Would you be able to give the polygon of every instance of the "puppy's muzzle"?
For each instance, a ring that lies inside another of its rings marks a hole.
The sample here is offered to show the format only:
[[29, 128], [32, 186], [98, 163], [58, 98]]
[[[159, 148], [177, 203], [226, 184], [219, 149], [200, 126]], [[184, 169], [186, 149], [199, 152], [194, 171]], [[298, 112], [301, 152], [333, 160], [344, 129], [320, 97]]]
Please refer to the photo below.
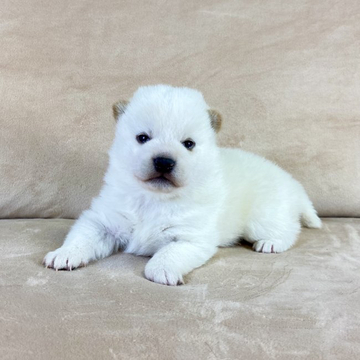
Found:
[[153, 159], [153, 161], [154, 167], [157, 172], [163, 174], [167, 174], [171, 173], [174, 168], [176, 163], [173, 159], [169, 158], [161, 157], [157, 157]]

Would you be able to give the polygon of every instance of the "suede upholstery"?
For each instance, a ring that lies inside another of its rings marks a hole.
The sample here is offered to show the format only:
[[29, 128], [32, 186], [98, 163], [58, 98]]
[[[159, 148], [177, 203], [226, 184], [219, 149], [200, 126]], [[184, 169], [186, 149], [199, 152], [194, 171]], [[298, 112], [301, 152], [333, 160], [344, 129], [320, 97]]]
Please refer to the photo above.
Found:
[[0, 239], [2, 246], [0, 269], [1, 288], [0, 297], [0, 349], [1, 359], [187, 359], [252, 359], [256, 360], [269, 359], [285, 360], [294, 359], [357, 359], [360, 352], [360, 303], [359, 299], [360, 237], [360, 219], [326, 219], [322, 231], [304, 229], [297, 244], [286, 253], [269, 255], [256, 253], [246, 246], [222, 249], [205, 265], [185, 277], [185, 286], [171, 287], [152, 283], [144, 278], [143, 271], [148, 258], [119, 253], [84, 268], [69, 272], [44, 269], [40, 262], [44, 253], [60, 246], [73, 221], [60, 219], [36, 220], [0, 220]]
[[76, 218], [90, 203], [91, 198], [98, 193], [107, 164], [107, 152], [113, 138], [114, 126], [111, 107], [118, 99], [128, 99], [139, 85], [163, 83], [193, 87], [202, 91], [208, 103], [223, 114], [224, 122], [219, 141], [221, 145], [238, 146], [265, 156], [281, 165], [303, 183], [321, 216], [360, 216], [360, 157], [353, 154], [360, 154], [360, 72], [359, 68], [360, 46], [360, 3], [354, 0], [345, 3], [332, 1], [293, 1], [287, 4], [279, 0], [250, 2], [244, 1], [161, 1], [149, 2], [105, 0], [100, 2], [92, 0], [49, 2], [37, 0], [26, 2], [16, 0], [1, 4], [0, 66], [1, 70], [0, 195], [0, 218], [29, 217], [57, 217]]
[[[251, 359], [357, 359], [360, 353], [360, 120], [360, 1], [261, 0], [135, 1], [101, 0], [24, 1], [14, 0], [0, 3], [0, 220], [0, 359], [174, 359], [178, 360]], [[147, 258], [118, 254], [73, 272], [57, 272], [41, 267], [45, 253], [60, 246], [74, 219], [85, 209], [100, 189], [115, 128], [111, 105], [120, 99], [128, 99], [139, 86], [158, 83], [192, 87], [202, 91], [207, 102], [224, 116], [218, 144], [252, 151], [275, 161], [303, 184], [320, 215], [326, 217], [323, 230], [303, 229], [297, 244], [286, 253], [265, 255], [252, 252], [248, 245], [220, 250], [210, 262], [185, 277], [185, 286], [167, 287], [148, 282], [142, 274]]]

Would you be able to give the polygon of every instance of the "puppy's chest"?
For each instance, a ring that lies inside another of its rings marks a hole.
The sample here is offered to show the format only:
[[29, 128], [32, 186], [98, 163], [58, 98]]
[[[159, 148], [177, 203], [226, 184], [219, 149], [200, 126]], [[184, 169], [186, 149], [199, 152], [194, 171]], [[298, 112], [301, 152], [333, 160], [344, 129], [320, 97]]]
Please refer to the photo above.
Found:
[[161, 247], [174, 240], [176, 231], [179, 225], [175, 218], [169, 216], [165, 216], [161, 214], [154, 216], [156, 214], [145, 214], [145, 216], [133, 216], [129, 225], [128, 239], [124, 252], [137, 254], [138, 255], [142, 255], [151, 256]]

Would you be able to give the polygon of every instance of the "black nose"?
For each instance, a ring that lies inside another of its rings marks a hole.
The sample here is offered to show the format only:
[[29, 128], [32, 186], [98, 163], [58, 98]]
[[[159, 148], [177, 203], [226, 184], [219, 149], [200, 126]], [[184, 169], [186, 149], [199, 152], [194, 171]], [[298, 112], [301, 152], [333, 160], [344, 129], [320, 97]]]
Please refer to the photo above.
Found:
[[170, 173], [173, 169], [175, 165], [176, 162], [172, 159], [171, 158], [157, 157], [158, 158], [154, 158], [153, 161], [154, 167], [156, 171], [163, 174], [168, 173]]

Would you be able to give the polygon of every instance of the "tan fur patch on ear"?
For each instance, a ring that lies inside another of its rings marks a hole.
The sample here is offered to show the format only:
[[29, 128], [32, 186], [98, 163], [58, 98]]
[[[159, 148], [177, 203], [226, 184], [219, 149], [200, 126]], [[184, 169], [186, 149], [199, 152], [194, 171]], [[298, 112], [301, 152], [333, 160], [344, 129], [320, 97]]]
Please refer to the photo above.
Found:
[[222, 118], [219, 112], [215, 110], [211, 109], [208, 111], [210, 117], [211, 125], [215, 132], [217, 133], [220, 131], [222, 122]]
[[116, 121], [117, 119], [118, 121], [119, 116], [123, 114], [124, 113], [127, 106], [129, 102], [130, 101], [122, 100], [113, 105], [112, 110], [113, 108], [113, 115]]

